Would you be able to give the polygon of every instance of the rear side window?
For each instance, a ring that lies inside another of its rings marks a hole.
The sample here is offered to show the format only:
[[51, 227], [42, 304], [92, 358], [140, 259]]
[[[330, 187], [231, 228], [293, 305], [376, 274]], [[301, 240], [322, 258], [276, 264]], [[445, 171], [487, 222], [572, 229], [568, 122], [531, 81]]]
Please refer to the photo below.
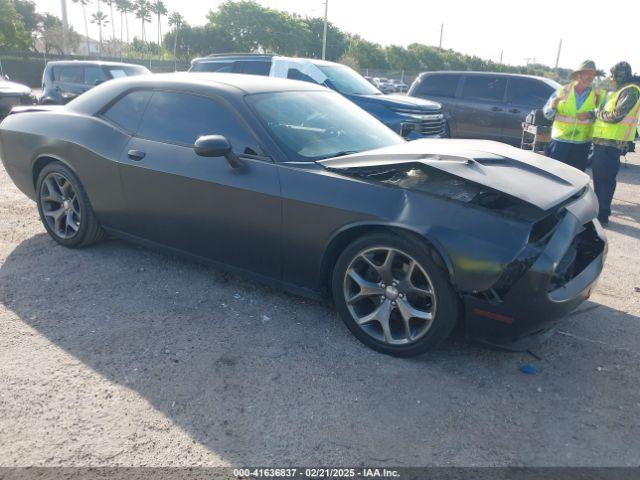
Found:
[[202, 63], [197, 63], [192, 67], [191, 71], [198, 72], [221, 72], [219, 73], [228, 72], [226, 73], [232, 72], [233, 66], [233, 62], [200, 62]]
[[54, 81], [69, 83], [77, 83], [79, 84], [84, 83], [84, 70], [82, 66], [65, 66], [61, 67], [53, 67], [53, 77]]
[[205, 135], [224, 135], [230, 142], [236, 153], [258, 154], [259, 150], [251, 134], [230, 109], [216, 101], [202, 96], [182, 93], [155, 91], [145, 111], [138, 133], [140, 137], [163, 142], [192, 146], [199, 137]]
[[535, 107], [542, 107], [554, 91], [552, 87], [538, 81], [532, 79], [518, 78], [511, 78], [510, 82], [511, 100], [513, 104], [524, 105]]
[[465, 78], [462, 96], [464, 99], [498, 102], [503, 102], [507, 81], [505, 77], [495, 76], [469, 75]]
[[416, 90], [416, 93], [420, 95], [446, 97], [455, 97], [456, 92], [459, 80], [459, 75], [427, 75], [422, 78], [419, 85]]
[[233, 72], [240, 73], [256, 75], [269, 76], [271, 68], [271, 62], [267, 61], [239, 61], [235, 64]]
[[138, 90], [130, 93], [121, 98], [102, 115], [125, 130], [135, 134], [147, 104], [152, 94], [151, 91]]

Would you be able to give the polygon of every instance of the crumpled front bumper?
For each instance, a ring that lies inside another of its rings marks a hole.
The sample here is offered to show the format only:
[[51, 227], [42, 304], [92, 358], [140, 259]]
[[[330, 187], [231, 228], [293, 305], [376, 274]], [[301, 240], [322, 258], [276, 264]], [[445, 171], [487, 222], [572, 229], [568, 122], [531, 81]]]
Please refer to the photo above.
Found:
[[595, 195], [590, 187], [584, 195], [566, 207], [566, 213], [555, 229], [551, 237], [529, 269], [503, 293], [466, 294], [463, 298], [465, 305], [465, 333], [469, 339], [500, 348], [511, 350], [525, 350], [536, 344], [554, 329], [560, 320], [589, 297], [603, 268], [607, 250], [606, 235], [596, 218], [598, 206]]

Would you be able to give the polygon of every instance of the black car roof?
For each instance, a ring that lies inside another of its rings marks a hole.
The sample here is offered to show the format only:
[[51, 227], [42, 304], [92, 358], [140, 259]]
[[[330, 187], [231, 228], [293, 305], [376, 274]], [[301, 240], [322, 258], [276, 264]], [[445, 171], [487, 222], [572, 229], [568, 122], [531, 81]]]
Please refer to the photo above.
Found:
[[169, 89], [201, 94], [216, 93], [231, 96], [241, 97], [247, 94], [288, 91], [330, 91], [325, 87], [308, 82], [253, 75], [224, 73], [194, 73], [181, 72], [175, 73], [133, 76], [108, 81], [90, 90], [67, 105], [69, 109], [78, 112], [92, 114], [98, 111], [111, 100], [124, 92], [132, 89], [149, 88]]

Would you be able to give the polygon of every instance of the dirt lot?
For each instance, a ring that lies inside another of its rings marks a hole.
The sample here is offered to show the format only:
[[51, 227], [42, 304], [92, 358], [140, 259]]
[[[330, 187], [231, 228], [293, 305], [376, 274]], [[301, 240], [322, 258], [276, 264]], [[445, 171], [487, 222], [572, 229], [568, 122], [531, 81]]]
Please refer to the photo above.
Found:
[[[604, 275], [593, 297], [565, 321], [559, 332], [531, 354], [494, 352], [452, 340], [430, 354], [410, 361], [382, 356], [358, 344], [329, 308], [212, 269], [112, 240], [87, 250], [71, 251], [56, 245], [43, 231], [34, 204], [16, 190], [0, 166], [0, 466], [173, 465], [433, 465], [640, 465], [640, 292], [634, 290], [640, 285], [640, 155], [635, 155], [621, 173], [610, 230], [610, 251]], [[537, 375], [525, 375], [518, 370], [523, 363], [532, 363], [540, 369]]]

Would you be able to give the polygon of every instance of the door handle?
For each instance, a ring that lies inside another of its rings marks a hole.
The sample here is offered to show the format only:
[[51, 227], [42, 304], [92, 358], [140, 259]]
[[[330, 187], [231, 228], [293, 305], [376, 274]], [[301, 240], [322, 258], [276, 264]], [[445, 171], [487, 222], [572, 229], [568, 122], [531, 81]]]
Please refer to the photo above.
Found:
[[491, 108], [491, 111], [497, 112], [502, 111], [504, 110], [500, 107], [497, 107], [495, 106]]
[[509, 113], [518, 114], [516, 113], [521, 113], [521, 110], [516, 108], [513, 108], [509, 110]]
[[143, 159], [146, 155], [146, 153], [142, 151], [136, 150], [129, 150], [128, 153], [128, 157], [133, 160], [135, 161], [139, 161]]

